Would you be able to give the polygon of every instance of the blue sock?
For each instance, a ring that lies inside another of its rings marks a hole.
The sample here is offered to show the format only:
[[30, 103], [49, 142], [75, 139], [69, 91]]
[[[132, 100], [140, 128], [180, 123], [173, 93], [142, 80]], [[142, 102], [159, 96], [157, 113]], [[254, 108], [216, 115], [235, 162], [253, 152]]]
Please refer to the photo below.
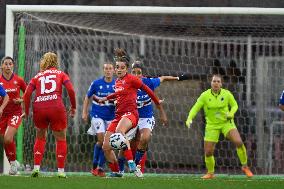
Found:
[[135, 154], [135, 164], [138, 165], [139, 164], [141, 159], [145, 153], [145, 151], [143, 150], [137, 150]]
[[96, 144], [95, 144], [94, 148], [93, 161], [93, 169], [97, 168], [99, 158], [100, 152], [101, 150], [102, 152], [102, 147]]
[[104, 152], [105, 151], [101, 150], [99, 156], [98, 165], [100, 168], [104, 168], [105, 163], [105, 159]]
[[125, 157], [119, 157], [118, 160], [119, 167], [119, 171], [123, 172], [124, 170], [125, 161], [126, 161]]

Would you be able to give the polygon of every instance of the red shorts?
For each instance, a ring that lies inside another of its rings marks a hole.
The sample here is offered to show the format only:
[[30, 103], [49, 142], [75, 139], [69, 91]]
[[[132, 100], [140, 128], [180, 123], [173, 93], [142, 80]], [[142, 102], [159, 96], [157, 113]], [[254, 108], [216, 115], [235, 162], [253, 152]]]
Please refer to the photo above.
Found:
[[0, 134], [3, 135], [4, 135], [8, 126], [13, 127], [17, 129], [20, 125], [22, 120], [21, 115], [23, 113], [19, 112], [16, 112], [16, 113], [8, 115], [2, 115], [2, 117], [0, 119]]
[[132, 123], [132, 128], [135, 128], [136, 127], [138, 123], [139, 117], [137, 112], [127, 112], [127, 113], [120, 115], [115, 115], [115, 118], [114, 119], [110, 124], [107, 129], [107, 131], [109, 131], [115, 133], [117, 126], [122, 117], [127, 117]]
[[36, 128], [43, 129], [49, 128], [47, 127], [50, 126], [50, 129], [54, 131], [59, 131], [63, 130], [67, 128], [67, 114], [65, 108], [63, 109], [56, 109], [58, 110], [50, 109], [44, 109], [38, 110], [33, 112], [33, 120]]

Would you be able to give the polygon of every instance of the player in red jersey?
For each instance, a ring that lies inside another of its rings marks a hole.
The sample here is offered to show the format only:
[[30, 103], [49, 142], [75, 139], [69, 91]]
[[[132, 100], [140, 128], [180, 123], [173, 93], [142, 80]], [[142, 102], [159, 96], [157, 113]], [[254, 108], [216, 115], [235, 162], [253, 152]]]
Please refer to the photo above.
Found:
[[[110, 145], [109, 144], [109, 140], [112, 133], [118, 132], [125, 136], [126, 133], [133, 128], [136, 128], [139, 119], [137, 107], [137, 90], [140, 89], [144, 90], [148, 94], [159, 108], [161, 102], [155, 95], [140, 79], [135, 76], [128, 74], [129, 63], [129, 59], [123, 49], [115, 49], [115, 61], [116, 59], [115, 71], [118, 78], [117, 79], [115, 85], [115, 93], [108, 96], [100, 99], [101, 102], [107, 100], [116, 99], [116, 106], [115, 119], [111, 123], [108, 128], [104, 138], [103, 147], [104, 152], [110, 168], [112, 172], [110, 176], [119, 177], [123, 175], [118, 172], [119, 170], [118, 163], [115, 155]], [[128, 162], [130, 172], [134, 172], [136, 176], [140, 177], [141, 171], [136, 166], [134, 160], [133, 162], [133, 157], [129, 142], [126, 136], [127, 143], [127, 149], [124, 150], [124, 155]]]
[[[6, 56], [1, 60], [1, 64], [2, 74], [0, 77], [0, 84], [2, 85], [9, 97], [9, 101], [3, 112], [2, 116], [0, 120], [0, 132], [1, 138], [4, 138], [4, 147], [6, 155], [9, 161], [11, 166], [9, 172], [10, 175], [14, 175], [17, 173], [16, 152], [16, 147], [14, 139], [15, 133], [16, 135], [17, 130], [21, 123], [22, 105], [21, 107], [22, 100], [20, 95], [20, 91], [25, 92], [26, 86], [24, 80], [13, 72], [15, 63], [12, 57]], [[0, 103], [3, 104], [3, 98]]]
[[35, 97], [33, 103], [33, 120], [36, 127], [36, 138], [34, 146], [34, 169], [31, 177], [38, 177], [41, 163], [44, 154], [46, 141], [47, 129], [49, 125], [56, 140], [56, 155], [58, 170], [58, 178], [66, 178], [66, 174], [64, 172], [64, 168], [67, 151], [66, 137], [67, 119], [67, 112], [62, 100], [62, 86], [64, 85], [67, 90], [70, 100], [71, 105], [70, 116], [74, 117], [76, 109], [76, 101], [73, 86], [67, 74], [57, 69], [59, 65], [56, 53], [49, 52], [44, 54], [43, 58], [41, 60], [41, 71], [33, 78], [32, 78], [24, 95], [24, 100], [25, 114], [22, 115], [26, 117], [29, 113], [29, 109], [32, 92], [36, 91]]

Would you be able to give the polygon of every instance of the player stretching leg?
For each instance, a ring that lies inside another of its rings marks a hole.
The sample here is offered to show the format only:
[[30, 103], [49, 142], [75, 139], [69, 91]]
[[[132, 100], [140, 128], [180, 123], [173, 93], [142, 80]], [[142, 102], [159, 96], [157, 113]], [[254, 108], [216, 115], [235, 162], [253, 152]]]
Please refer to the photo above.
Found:
[[[100, 99], [100, 102], [113, 99], [117, 100], [116, 106], [115, 119], [111, 123], [108, 128], [104, 139], [103, 148], [106, 158], [109, 163], [110, 168], [114, 174], [118, 173], [119, 169], [117, 160], [115, 156], [114, 152], [109, 144], [109, 140], [112, 133], [118, 132], [125, 136], [125, 134], [131, 129], [137, 127], [138, 118], [137, 103], [136, 105], [137, 95], [137, 90], [142, 89], [146, 91], [148, 95], [152, 98], [156, 105], [160, 106], [159, 105], [161, 102], [147, 86], [143, 84], [141, 80], [134, 76], [128, 73], [129, 61], [125, 51], [121, 49], [116, 49], [115, 54], [116, 65], [115, 66], [115, 71], [118, 78], [115, 83], [115, 93], [104, 98]], [[127, 147], [124, 151], [124, 155], [128, 163], [130, 172], [134, 172], [137, 176], [140, 170], [137, 170], [135, 162], [133, 161], [133, 157], [129, 142], [130, 141], [126, 140]]]

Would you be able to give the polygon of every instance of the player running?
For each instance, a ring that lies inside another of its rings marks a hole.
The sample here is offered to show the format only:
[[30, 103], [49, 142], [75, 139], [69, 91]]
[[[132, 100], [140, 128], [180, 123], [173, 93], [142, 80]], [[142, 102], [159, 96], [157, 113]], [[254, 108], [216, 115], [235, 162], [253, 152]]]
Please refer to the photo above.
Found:
[[[21, 116], [22, 112], [22, 99], [20, 95], [20, 91], [25, 92], [26, 88], [26, 84], [22, 78], [17, 75], [13, 72], [15, 63], [12, 57], [6, 56], [1, 60], [1, 64], [2, 74], [0, 77], [0, 83], [3, 87], [7, 93], [9, 97], [9, 101], [2, 113], [2, 116], [0, 120], [0, 132], [1, 138], [4, 138], [4, 147], [6, 155], [10, 163], [10, 167], [9, 174], [13, 175], [17, 174], [16, 150], [16, 148], [14, 137], [20, 125], [22, 120]], [[5, 105], [5, 99], [2, 98], [0, 103]]]
[[[102, 149], [102, 146], [106, 130], [111, 121], [114, 117], [115, 109], [114, 101], [106, 101], [100, 104], [97, 99], [104, 97], [110, 94], [114, 93], [114, 89], [115, 81], [113, 77], [114, 71], [114, 66], [110, 63], [105, 63], [103, 67], [104, 76], [98, 79], [93, 81], [89, 88], [83, 104], [83, 109], [82, 118], [86, 123], [88, 119], [88, 112], [89, 102], [92, 98], [92, 108], [90, 113], [91, 117], [91, 126], [87, 132], [88, 134], [97, 136], [97, 141], [94, 147], [93, 164], [93, 168], [90, 172], [95, 176], [100, 176], [104, 177], [105, 175], [104, 169], [105, 161], [104, 153]], [[95, 95], [94, 100], [93, 95]]]
[[205, 135], [204, 140], [205, 162], [207, 170], [207, 174], [206, 174], [201, 178], [206, 179], [211, 179], [215, 177], [214, 174], [215, 161], [214, 158], [214, 151], [216, 143], [218, 142], [220, 133], [221, 133], [228, 139], [234, 143], [237, 149], [237, 154], [242, 166], [242, 170], [248, 177], [252, 177], [254, 173], [252, 173], [247, 165], [247, 155], [246, 148], [242, 140], [234, 122], [234, 116], [238, 108], [237, 102], [231, 92], [227, 90], [222, 88], [222, 80], [220, 75], [213, 75], [211, 82], [211, 89], [205, 90], [200, 96], [190, 111], [188, 117], [186, 121], [186, 126], [190, 128], [192, 121], [201, 108], [203, 108], [205, 116], [206, 122]]
[[31, 177], [38, 177], [39, 175], [41, 162], [45, 151], [46, 138], [47, 134], [47, 128], [50, 127], [56, 140], [56, 155], [58, 171], [58, 178], [66, 178], [66, 175], [64, 171], [65, 161], [67, 153], [66, 133], [67, 123], [67, 113], [62, 100], [62, 86], [64, 85], [68, 93], [71, 105], [70, 116], [74, 117], [76, 109], [76, 101], [73, 86], [67, 74], [62, 71], [58, 70], [59, 65], [57, 55], [51, 52], [49, 52], [44, 54], [41, 60], [41, 71], [33, 78], [32, 78], [24, 95], [24, 101], [25, 113], [23, 116], [29, 116], [29, 111], [31, 96], [34, 90], [36, 91], [35, 97], [33, 103], [33, 119], [36, 129], [36, 137], [34, 147], [34, 167]]

